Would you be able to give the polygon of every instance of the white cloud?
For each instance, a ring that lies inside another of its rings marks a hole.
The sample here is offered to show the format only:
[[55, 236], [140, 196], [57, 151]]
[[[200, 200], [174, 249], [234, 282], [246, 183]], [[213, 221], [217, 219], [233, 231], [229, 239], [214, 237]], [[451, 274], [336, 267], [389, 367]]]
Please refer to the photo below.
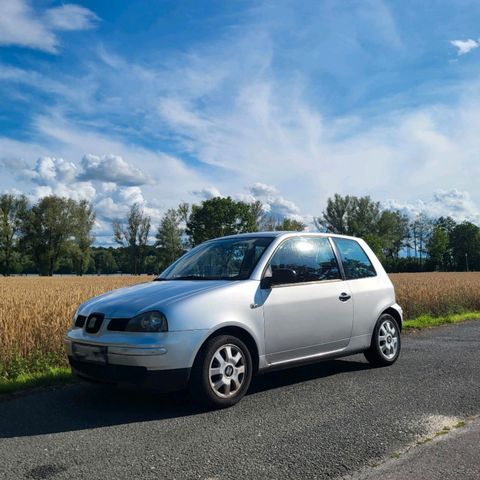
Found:
[[80, 174], [79, 178], [83, 180], [87, 180], [108, 182], [112, 182], [119, 185], [132, 186], [145, 184], [150, 181], [145, 174], [139, 169], [126, 162], [121, 156], [113, 155], [106, 155], [100, 156], [88, 154], [83, 157], [81, 164], [84, 171]]
[[210, 122], [207, 121], [198, 114], [193, 113], [192, 110], [184, 100], [177, 98], [164, 98], [160, 100], [159, 109], [160, 114], [170, 123], [185, 128], [199, 130], [203, 130], [208, 128]]
[[257, 197], [262, 196], [269, 196], [276, 195], [278, 194], [278, 190], [274, 186], [265, 184], [258, 182], [249, 188], [252, 194], [252, 195]]
[[308, 222], [307, 217], [301, 214], [301, 208], [293, 202], [283, 197], [275, 186], [258, 182], [255, 183], [255, 184], [248, 188], [249, 194], [245, 196], [245, 201], [261, 201], [264, 212], [271, 216], [280, 220], [286, 217], [304, 222]]
[[2, 0], [0, 4], [0, 45], [13, 45], [35, 49], [53, 53], [58, 53], [59, 40], [54, 32], [61, 30], [83, 30], [93, 27], [96, 18], [95, 14], [86, 8], [71, 4], [67, 4], [40, 12], [33, 9], [27, 0]]
[[449, 190], [441, 190], [434, 192], [432, 199], [426, 201], [422, 200], [418, 200], [411, 202], [407, 202], [390, 199], [382, 203], [384, 207], [398, 210], [405, 214], [410, 218], [413, 218], [420, 213], [424, 213], [433, 218], [437, 218], [441, 216], [449, 216], [458, 221], [462, 221], [466, 220], [479, 223], [480, 219], [480, 213], [478, 207], [473, 201], [468, 192], [455, 189]]
[[90, 10], [81, 6], [72, 4], [63, 4], [61, 6], [49, 9], [45, 12], [45, 19], [52, 29], [68, 31], [83, 30], [89, 29], [94, 27], [98, 17]]
[[74, 181], [77, 173], [77, 167], [73, 163], [60, 158], [49, 157], [45, 156], [38, 159], [34, 168], [33, 169], [23, 168], [22, 171], [23, 175], [39, 185], [49, 185], [61, 182], [65, 182], [70, 183]]
[[61, 183], [57, 183], [49, 185], [40, 185], [35, 187], [28, 195], [31, 201], [36, 201], [44, 196], [55, 195], [60, 197], [73, 199], [74, 201], [86, 200], [90, 202], [94, 202], [96, 195], [96, 189], [90, 182], [76, 182], [68, 184]]
[[478, 41], [472, 39], [469, 39], [465, 40], [451, 40], [450, 43], [455, 47], [458, 49], [457, 54], [459, 55], [463, 55], [468, 53], [474, 49], [479, 47], [480, 45]]
[[210, 186], [211, 187], [207, 187], [200, 190], [196, 190], [192, 192], [195, 196], [199, 197], [203, 200], [207, 200], [212, 198], [215, 197], [221, 197], [223, 196], [220, 192], [216, 187]]

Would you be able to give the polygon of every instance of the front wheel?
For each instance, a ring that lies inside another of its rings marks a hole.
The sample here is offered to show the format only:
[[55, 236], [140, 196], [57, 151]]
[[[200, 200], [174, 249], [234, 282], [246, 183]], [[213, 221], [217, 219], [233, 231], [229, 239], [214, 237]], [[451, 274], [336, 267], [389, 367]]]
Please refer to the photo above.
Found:
[[224, 408], [234, 405], [244, 396], [249, 387], [252, 376], [252, 360], [249, 350], [243, 342], [236, 337], [228, 335], [220, 335], [209, 340], [200, 352], [194, 364], [191, 377], [190, 390], [193, 399], [211, 408]]
[[400, 329], [395, 318], [388, 314], [382, 314], [378, 320], [375, 326], [370, 347], [364, 354], [366, 358], [372, 365], [379, 366], [387, 366], [393, 364], [397, 359], [400, 353], [401, 347]]

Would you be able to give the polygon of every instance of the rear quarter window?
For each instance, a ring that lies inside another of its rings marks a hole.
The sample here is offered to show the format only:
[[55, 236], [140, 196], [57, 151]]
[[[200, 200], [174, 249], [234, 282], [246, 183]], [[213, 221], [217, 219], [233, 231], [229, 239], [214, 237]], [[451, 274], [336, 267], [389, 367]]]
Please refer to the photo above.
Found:
[[339, 252], [344, 270], [346, 279], [357, 279], [377, 276], [377, 274], [369, 258], [363, 249], [357, 241], [349, 239], [337, 238], [332, 238]]

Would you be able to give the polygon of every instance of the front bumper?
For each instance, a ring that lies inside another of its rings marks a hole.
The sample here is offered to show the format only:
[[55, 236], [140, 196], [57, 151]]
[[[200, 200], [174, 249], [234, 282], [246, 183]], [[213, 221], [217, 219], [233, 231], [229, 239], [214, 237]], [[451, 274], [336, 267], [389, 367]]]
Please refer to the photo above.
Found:
[[121, 384], [128, 384], [158, 389], [162, 391], [171, 391], [183, 389], [188, 383], [191, 368], [196, 354], [208, 332], [203, 330], [180, 331], [154, 334], [107, 332], [96, 335], [91, 335], [79, 328], [73, 328], [67, 334], [64, 340], [66, 350], [73, 373], [81, 378], [102, 383]]
[[149, 370], [145, 367], [110, 364], [103, 365], [77, 360], [70, 356], [69, 359], [73, 374], [88, 381], [110, 384], [128, 385], [132, 385], [145, 388], [151, 388], [163, 392], [177, 391], [186, 388], [190, 375], [190, 368], [161, 370]]

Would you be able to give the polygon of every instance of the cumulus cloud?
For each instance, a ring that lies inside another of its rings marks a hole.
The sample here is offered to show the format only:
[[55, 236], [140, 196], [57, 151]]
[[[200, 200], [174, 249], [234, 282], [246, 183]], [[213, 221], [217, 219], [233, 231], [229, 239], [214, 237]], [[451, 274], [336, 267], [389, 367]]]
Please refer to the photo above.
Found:
[[84, 30], [93, 27], [97, 18], [95, 14], [86, 8], [72, 4], [65, 4], [61, 6], [40, 11], [36, 11], [27, 0], [6, 0], [0, 2], [0, 45], [13, 45], [35, 49], [53, 53], [58, 53], [59, 41], [55, 32], [61, 30]]
[[139, 169], [126, 162], [121, 156], [111, 155], [98, 156], [89, 154], [84, 156], [81, 162], [83, 172], [79, 175], [79, 179], [96, 181], [111, 182], [125, 186], [135, 186], [145, 184], [149, 181], [145, 174]]
[[22, 171], [23, 175], [39, 185], [50, 185], [61, 182], [62, 183], [70, 183], [74, 181], [77, 174], [77, 168], [74, 163], [65, 160], [61, 158], [49, 157], [40, 157], [37, 161], [33, 169], [23, 168]]
[[390, 199], [382, 203], [385, 207], [401, 211], [410, 218], [413, 218], [420, 213], [424, 213], [433, 218], [444, 216], [449, 216], [453, 218], [457, 221], [462, 221], [466, 220], [474, 222], [480, 222], [480, 217], [479, 208], [474, 202], [467, 191], [462, 191], [455, 188], [450, 190], [439, 190], [434, 193], [432, 199], [426, 201], [419, 200], [408, 202]]
[[207, 200], [216, 197], [221, 197], [223, 196], [217, 188], [213, 186], [209, 186], [200, 190], [196, 190], [192, 191], [193, 194], [203, 200]]
[[251, 191], [252, 195], [257, 197], [262, 196], [270, 196], [277, 195], [278, 191], [276, 187], [258, 182], [251, 186], [249, 190]]
[[131, 206], [137, 204], [141, 207], [146, 215], [150, 216], [154, 224], [158, 224], [162, 216], [162, 210], [153, 206], [150, 202], [145, 199], [144, 193], [140, 187], [128, 187], [116, 186], [114, 189], [107, 192], [98, 192], [94, 204], [95, 210], [100, 220], [110, 224], [113, 218], [125, 218]]
[[247, 188], [248, 193], [246, 197], [252, 199], [249, 201], [261, 201], [264, 212], [273, 217], [281, 220], [285, 217], [305, 222], [306, 221], [306, 216], [302, 215], [300, 207], [280, 194], [279, 190], [275, 186], [258, 182]]
[[451, 40], [450, 42], [453, 46], [457, 48], [457, 54], [459, 55], [463, 55], [468, 53], [474, 49], [479, 47], [480, 45], [479, 41], [477, 41], [472, 39], [468, 39], [466, 40]]

